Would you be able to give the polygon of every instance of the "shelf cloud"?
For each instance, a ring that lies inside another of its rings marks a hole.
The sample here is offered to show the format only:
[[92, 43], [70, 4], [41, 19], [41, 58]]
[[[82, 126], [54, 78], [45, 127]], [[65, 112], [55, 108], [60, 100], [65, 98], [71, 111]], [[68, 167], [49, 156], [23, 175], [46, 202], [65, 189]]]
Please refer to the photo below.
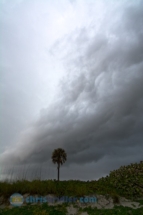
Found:
[[[118, 3], [100, 1], [70, 1], [66, 3], [62, 1], [62, 6], [56, 1], [47, 3], [43, 1], [35, 1], [35, 3], [28, 3], [24, 1], [18, 1], [12, 4], [5, 1], [2, 11], [3, 17], [2, 21], [3, 30], [2, 61], [1, 65], [3, 78], [1, 83], [2, 95], [2, 116], [1, 134], [2, 151], [0, 155], [0, 162], [2, 166], [4, 176], [14, 169], [15, 175], [22, 168], [31, 172], [38, 168], [42, 168], [43, 177], [55, 178], [56, 169], [51, 160], [51, 154], [56, 147], [64, 148], [67, 153], [67, 161], [62, 168], [61, 179], [68, 179], [92, 180], [107, 175], [112, 170], [124, 165], [142, 160], [143, 136], [143, 42], [143, 32], [142, 28], [143, 18], [143, 1], [126, 1]], [[14, 14], [13, 20], [9, 18]]]

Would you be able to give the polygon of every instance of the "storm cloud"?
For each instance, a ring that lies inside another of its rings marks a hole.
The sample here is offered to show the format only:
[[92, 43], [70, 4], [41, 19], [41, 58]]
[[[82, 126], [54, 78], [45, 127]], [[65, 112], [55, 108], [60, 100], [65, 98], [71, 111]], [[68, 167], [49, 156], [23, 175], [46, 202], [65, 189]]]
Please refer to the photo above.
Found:
[[[53, 150], [59, 147], [64, 148], [67, 153], [68, 158], [62, 169], [62, 179], [74, 178], [88, 180], [96, 179], [109, 173], [109, 171], [124, 165], [142, 160], [143, 154], [143, 110], [143, 30], [142, 26], [143, 22], [143, 3], [140, 1], [126, 1], [115, 4], [112, 0], [109, 4], [105, 3], [100, 4], [92, 2], [89, 4], [84, 2], [82, 7], [79, 10], [80, 1], [77, 3], [73, 1], [66, 6], [75, 12], [74, 17], [76, 17], [76, 9], [84, 20], [84, 13], [89, 15], [89, 19], [73, 28], [71, 25], [71, 30], [60, 36], [47, 45], [49, 58], [53, 60], [53, 69], [55, 64], [60, 62], [61, 67], [64, 71], [57, 81], [49, 91], [42, 85], [50, 83], [58, 74], [58, 68], [52, 74], [51, 79], [48, 77], [44, 84], [38, 82], [38, 78], [44, 80], [39, 70], [33, 70], [37, 65], [31, 66], [30, 60], [33, 53], [38, 51], [42, 53], [44, 47], [43, 42], [36, 46], [30, 47], [29, 61], [25, 66], [21, 72], [24, 78], [23, 84], [24, 88], [28, 82], [27, 88], [25, 92], [18, 90], [20, 77], [18, 74], [18, 69], [23, 63], [21, 59], [29, 59], [24, 56], [28, 51], [30, 45], [28, 44], [22, 57], [15, 50], [15, 69], [17, 66], [17, 71], [14, 72], [8, 65], [9, 61], [3, 65], [3, 70], [7, 70], [7, 78], [2, 87], [4, 92], [3, 97], [4, 108], [2, 114], [6, 112], [11, 116], [3, 118], [5, 124], [12, 120], [12, 124], [9, 125], [9, 134], [4, 137], [13, 142], [0, 154], [0, 161], [3, 166], [8, 166], [11, 170], [11, 166], [20, 167], [26, 165], [31, 169], [43, 165], [43, 172], [47, 175], [46, 168], [51, 168], [51, 172], [48, 177], [55, 178], [56, 170], [51, 161], [51, 155]], [[41, 99], [43, 95], [41, 89], [46, 89], [49, 97], [53, 97], [50, 102], [46, 101], [38, 105], [38, 100], [33, 100], [33, 104], [30, 107], [32, 96], [39, 95]], [[24, 107], [18, 109], [17, 102], [24, 93], [25, 97]], [[12, 91], [15, 99], [9, 95], [11, 91], [10, 84], [12, 80], [16, 87]], [[7, 53], [10, 48], [14, 49], [12, 40], [8, 40], [10, 45], [6, 47]], [[20, 125], [16, 117], [17, 114], [24, 118]], [[31, 116], [32, 108], [37, 105], [39, 106], [35, 110], [36, 114]], [[94, 12], [97, 8], [101, 10], [96, 16]], [[31, 29], [27, 30], [29, 36], [33, 34]], [[6, 52], [2, 51], [3, 59], [9, 59], [4, 56]], [[31, 63], [35, 62], [38, 58], [35, 56]], [[17, 132], [13, 131], [13, 126], [16, 126]], [[40, 60], [42, 66], [44, 56]], [[12, 77], [16, 73], [17, 80]], [[3, 31], [8, 38], [8, 32]], [[43, 23], [42, 30], [47, 24]], [[30, 80], [26, 77], [30, 73]], [[56, 89], [53, 95], [52, 88]], [[24, 5], [24, 1], [18, 5]], [[23, 122], [26, 118], [27, 124]], [[37, 41], [42, 40], [41, 36]], [[41, 12], [45, 2], [43, 2]], [[36, 4], [35, 11], [38, 10]], [[58, 6], [54, 5], [58, 11]], [[17, 42], [21, 44], [23, 40]], [[31, 97], [27, 94], [31, 92]], [[18, 38], [22, 38], [24, 31], [22, 35]], [[19, 12], [16, 17], [20, 16]], [[28, 73], [31, 68], [32, 72]], [[29, 5], [27, 7], [31, 9]]]

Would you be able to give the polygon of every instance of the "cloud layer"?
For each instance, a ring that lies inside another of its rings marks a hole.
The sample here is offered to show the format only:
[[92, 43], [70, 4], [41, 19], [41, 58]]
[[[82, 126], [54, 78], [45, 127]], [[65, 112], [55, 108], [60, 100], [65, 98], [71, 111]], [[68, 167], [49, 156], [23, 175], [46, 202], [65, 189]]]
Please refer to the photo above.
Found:
[[[142, 26], [143, 20], [143, 4], [140, 0], [135, 3], [127, 1], [125, 3], [115, 4], [112, 0], [109, 5], [96, 3], [92, 9], [92, 2], [87, 6], [91, 14], [89, 19], [85, 25], [80, 25], [69, 33], [65, 34], [57, 39], [52, 44], [49, 50], [54, 59], [60, 61], [65, 71], [56, 89], [56, 95], [53, 101], [45, 107], [41, 109], [39, 116], [32, 122], [30, 126], [19, 135], [17, 143], [3, 152], [0, 159], [3, 165], [36, 165], [34, 166], [43, 165], [43, 170], [48, 164], [52, 170], [50, 177], [55, 177], [55, 172], [54, 167], [51, 162], [51, 154], [54, 149], [58, 147], [62, 147], [66, 150], [68, 157], [67, 163], [63, 167], [62, 177], [66, 179], [70, 178], [93, 179], [100, 177], [109, 173], [109, 171], [122, 165], [142, 160], [143, 135], [142, 131], [143, 123], [143, 34]], [[95, 16], [93, 12], [98, 7], [103, 10], [103, 14], [100, 18], [100, 13]], [[76, 11], [79, 5], [73, 2], [69, 5]], [[82, 10], [85, 12], [85, 2]], [[31, 78], [35, 77], [32, 73]], [[25, 68], [27, 72], [29, 68]], [[38, 77], [36, 72], [36, 80]]]

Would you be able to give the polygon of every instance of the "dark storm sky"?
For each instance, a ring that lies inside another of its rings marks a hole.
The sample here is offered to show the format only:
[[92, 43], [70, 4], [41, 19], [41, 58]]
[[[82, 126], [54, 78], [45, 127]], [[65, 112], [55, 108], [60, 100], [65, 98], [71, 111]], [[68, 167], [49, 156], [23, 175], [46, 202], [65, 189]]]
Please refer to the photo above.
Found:
[[0, 22], [2, 34], [0, 42], [1, 46], [1, 78], [0, 89], [1, 93], [0, 126], [0, 148], [1, 178], [7, 177], [6, 168], [23, 169], [28, 167], [30, 173], [36, 168], [42, 167], [43, 177], [56, 178], [56, 168], [51, 161], [51, 154], [54, 149], [59, 147], [64, 148], [69, 158], [61, 169], [61, 179], [73, 179], [92, 180], [106, 175], [112, 170], [124, 165], [143, 160], [143, 26], [143, 1], [137, 1], [74, 1], [43, 1], [20, 1], [1, 1], [1, 17]]

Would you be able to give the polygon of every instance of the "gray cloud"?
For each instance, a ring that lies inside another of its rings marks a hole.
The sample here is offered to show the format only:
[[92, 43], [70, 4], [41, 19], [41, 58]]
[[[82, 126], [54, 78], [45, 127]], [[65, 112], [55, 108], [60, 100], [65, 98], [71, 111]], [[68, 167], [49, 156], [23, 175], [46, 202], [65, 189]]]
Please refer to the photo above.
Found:
[[[60, 55], [67, 71], [67, 76], [62, 79], [59, 83], [59, 91], [54, 102], [46, 108], [41, 109], [40, 115], [38, 119], [34, 121], [30, 128], [22, 134], [16, 147], [8, 150], [1, 154], [1, 162], [6, 165], [10, 163], [22, 165], [27, 164], [38, 165], [47, 162], [51, 166], [51, 154], [54, 149], [58, 147], [62, 147], [66, 150], [68, 157], [67, 163], [63, 166], [63, 178], [81, 178], [85, 179], [98, 178], [109, 173], [109, 171], [122, 165], [140, 161], [142, 158], [143, 136], [142, 132], [143, 120], [143, 31], [141, 26], [143, 22], [143, 6], [141, 1], [135, 5], [129, 5], [127, 1], [122, 9], [117, 11], [118, 7], [112, 11], [109, 18], [102, 20], [100, 27], [97, 32], [96, 26], [90, 26], [78, 29], [71, 34], [59, 39], [51, 48], [52, 54], [57, 55], [56, 51], [64, 53]], [[54, 177], [55, 172], [49, 176]], [[93, 168], [96, 173], [92, 173]], [[68, 50], [65, 52], [61, 50]]]

